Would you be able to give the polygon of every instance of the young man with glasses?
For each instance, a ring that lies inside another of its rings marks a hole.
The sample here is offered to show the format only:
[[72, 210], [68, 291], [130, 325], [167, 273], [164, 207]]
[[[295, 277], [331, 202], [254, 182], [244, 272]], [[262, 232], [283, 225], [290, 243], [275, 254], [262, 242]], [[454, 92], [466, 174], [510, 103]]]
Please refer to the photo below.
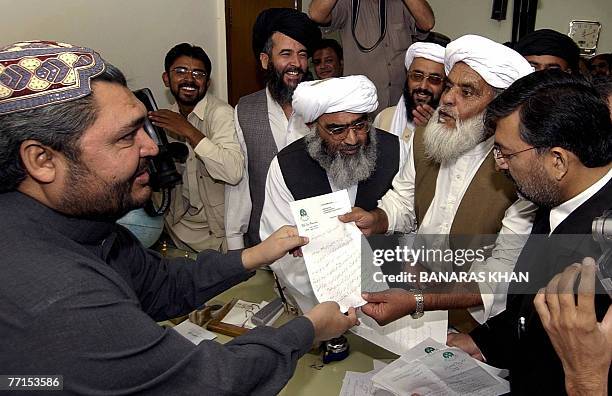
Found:
[[444, 86], [445, 75], [444, 64], [444, 47], [433, 43], [419, 42], [410, 46], [405, 55], [406, 79], [402, 96], [397, 105], [383, 110], [375, 119], [374, 125], [379, 128], [390, 132], [398, 136], [405, 141], [409, 140], [416, 126], [426, 125], [438, 105]]
[[243, 176], [244, 159], [236, 134], [232, 107], [208, 93], [212, 68], [210, 59], [202, 48], [186, 43], [181, 43], [171, 49], [165, 57], [165, 71], [162, 76], [165, 86], [169, 88], [176, 102], [171, 109], [162, 109], [148, 114], [153, 124], [165, 129], [170, 140], [174, 139], [186, 142], [189, 148], [189, 156], [184, 164], [177, 163], [177, 167], [183, 176], [183, 182], [172, 190], [172, 205], [165, 218], [167, 232], [179, 248], [197, 252], [205, 249], [226, 250], [224, 223], [224, 194], [225, 184], [237, 184]]
[[[378, 106], [376, 90], [372, 82], [364, 76], [349, 76], [309, 82], [302, 82], [293, 94], [293, 104], [294, 116], [304, 120], [311, 133], [286, 147], [273, 159], [267, 176], [265, 198], [260, 225], [260, 237], [264, 239], [273, 232], [278, 225], [294, 224], [290, 209], [290, 202], [344, 189], [348, 190], [351, 204], [373, 209], [379, 200], [391, 186], [391, 182], [406, 155], [401, 152], [404, 145], [394, 136], [371, 127], [369, 116]], [[270, 265], [302, 311], [308, 311], [317, 301], [311, 288], [303, 258], [284, 257]]]

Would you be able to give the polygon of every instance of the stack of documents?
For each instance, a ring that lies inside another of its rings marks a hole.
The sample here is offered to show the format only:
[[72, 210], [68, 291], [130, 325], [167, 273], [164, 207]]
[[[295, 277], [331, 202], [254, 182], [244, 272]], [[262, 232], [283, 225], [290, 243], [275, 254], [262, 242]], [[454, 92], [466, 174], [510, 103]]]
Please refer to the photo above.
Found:
[[347, 371], [344, 378], [340, 396], [393, 396], [393, 393], [375, 387], [371, 377], [378, 373], [387, 365], [385, 363], [375, 360], [374, 361], [374, 370], [366, 373]]
[[510, 391], [508, 382], [500, 377], [502, 371], [476, 360], [458, 348], [450, 348], [431, 339], [427, 339], [417, 345], [401, 357], [378, 372], [371, 379], [375, 388], [381, 389], [396, 395], [407, 395], [418, 394], [422, 396], [431, 395], [483, 395], [491, 396], [504, 394]]

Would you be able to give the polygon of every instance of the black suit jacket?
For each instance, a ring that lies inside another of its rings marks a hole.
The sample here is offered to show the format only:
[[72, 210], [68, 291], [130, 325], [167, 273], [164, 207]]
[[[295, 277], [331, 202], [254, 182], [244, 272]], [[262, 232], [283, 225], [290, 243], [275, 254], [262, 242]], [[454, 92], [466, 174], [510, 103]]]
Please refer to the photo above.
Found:
[[[495, 366], [510, 369], [511, 394], [529, 395], [565, 395], [564, 374], [561, 363], [544, 329], [533, 304], [534, 294], [539, 287], [544, 287], [553, 276], [575, 262], [580, 262], [586, 256], [597, 258], [601, 253], [600, 246], [592, 239], [591, 224], [593, 219], [612, 207], [612, 180], [575, 210], [558, 226], [550, 237], [533, 235], [539, 230], [546, 235], [545, 225], [548, 220], [548, 211], [544, 209], [539, 210], [534, 221], [532, 235], [522, 251], [515, 268], [515, 272], [529, 272], [530, 284], [528, 290], [524, 285], [510, 284], [506, 310], [475, 329], [470, 333], [489, 363]], [[598, 283], [599, 290], [595, 300], [597, 319], [601, 321], [610, 303], [610, 299]]]

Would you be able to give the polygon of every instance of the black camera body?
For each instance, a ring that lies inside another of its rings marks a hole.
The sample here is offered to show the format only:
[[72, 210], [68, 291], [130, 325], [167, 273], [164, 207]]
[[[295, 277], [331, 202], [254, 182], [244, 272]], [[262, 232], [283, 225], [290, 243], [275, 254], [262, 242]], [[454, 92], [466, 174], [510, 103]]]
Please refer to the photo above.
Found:
[[612, 210], [607, 210], [601, 216], [594, 219], [592, 223], [592, 232], [594, 240], [600, 244], [603, 253], [597, 260], [597, 274], [599, 279], [611, 298], [612, 298]]
[[[152, 124], [148, 117], [145, 117], [144, 129], [154, 142], [158, 145], [159, 153], [149, 161], [150, 186], [155, 191], [162, 192], [162, 202], [159, 208], [154, 208], [152, 203], [146, 205], [145, 209], [149, 215], [162, 215], [170, 205], [170, 195], [169, 190], [182, 182], [182, 176], [178, 173], [174, 162], [184, 162], [187, 158], [189, 152], [187, 147], [182, 143], [177, 142], [169, 143], [166, 135], [163, 129]], [[148, 111], [156, 111], [158, 108], [151, 92], [147, 87], [133, 92], [136, 97], [143, 103]]]

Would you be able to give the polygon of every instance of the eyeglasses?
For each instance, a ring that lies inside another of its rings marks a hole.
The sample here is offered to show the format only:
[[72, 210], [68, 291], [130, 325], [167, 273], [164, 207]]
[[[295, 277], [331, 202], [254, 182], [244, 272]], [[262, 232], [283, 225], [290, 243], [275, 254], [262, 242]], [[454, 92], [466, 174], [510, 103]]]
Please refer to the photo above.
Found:
[[432, 85], [439, 85], [443, 83], [445, 79], [444, 77], [438, 75], [419, 72], [417, 71], [412, 71], [408, 73], [409, 79], [410, 79], [415, 82], [420, 82], [424, 80], [425, 79], [429, 81]]
[[170, 71], [174, 72], [177, 77], [182, 78], [180, 79], [185, 78], [190, 74], [194, 79], [199, 80], [204, 80], [208, 74], [204, 71], [200, 70], [191, 70], [187, 68], [183, 67], [177, 67], [173, 69]]
[[357, 134], [361, 134], [369, 132], [370, 127], [370, 120], [359, 120], [352, 123], [344, 125], [340, 125], [329, 128], [317, 122], [317, 124], [331, 135], [335, 139], [339, 140], [343, 140], [347, 136], [349, 131], [352, 130]]
[[498, 165], [504, 165], [507, 161], [509, 159], [521, 153], [535, 149], [539, 148], [537, 147], [533, 147], [522, 150], [508, 154], [503, 154], [500, 149], [499, 147], [495, 146], [493, 148], [493, 153], [495, 160]]

